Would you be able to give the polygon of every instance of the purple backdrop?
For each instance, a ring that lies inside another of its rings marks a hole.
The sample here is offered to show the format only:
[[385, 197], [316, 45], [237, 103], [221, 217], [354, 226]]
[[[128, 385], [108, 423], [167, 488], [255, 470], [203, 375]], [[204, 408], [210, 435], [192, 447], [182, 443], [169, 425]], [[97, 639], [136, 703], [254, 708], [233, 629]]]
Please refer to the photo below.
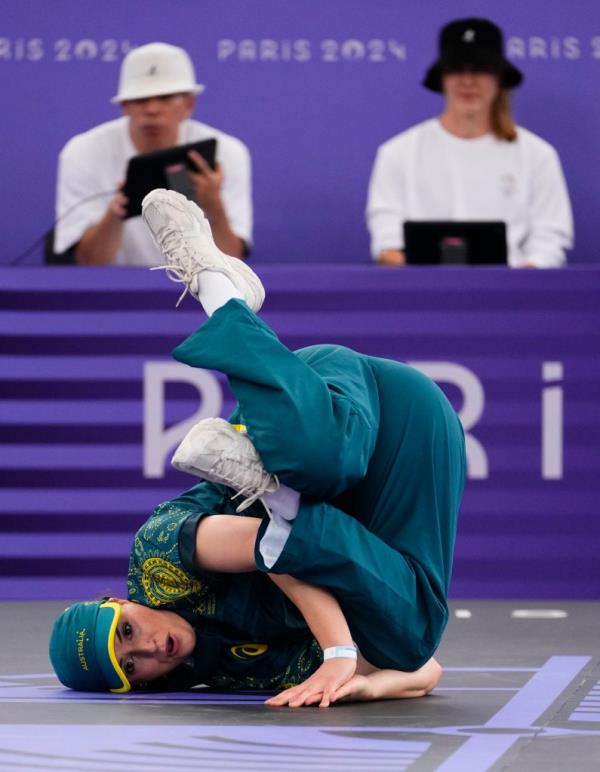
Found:
[[[257, 259], [274, 262], [360, 262], [369, 260], [363, 216], [367, 182], [376, 147], [384, 139], [440, 110], [440, 99], [418, 85], [425, 69], [434, 59], [438, 26], [452, 18], [473, 14], [493, 17], [506, 31], [511, 59], [524, 71], [526, 80], [515, 101], [519, 121], [554, 144], [562, 157], [575, 211], [577, 244], [571, 260], [588, 263], [597, 260], [595, 222], [600, 203], [600, 179], [595, 172], [598, 162], [600, 39], [600, 2], [584, 0], [569, 4], [562, 0], [507, 0], [502, 4], [473, 0], [403, 2], [399, 0], [304, 0], [295, 4], [278, 0], [132, 0], [107, 5], [89, 0], [0, 0], [0, 72], [4, 95], [2, 157], [3, 186], [0, 226], [5, 244], [0, 261], [10, 262], [52, 224], [56, 156], [68, 137], [119, 114], [108, 100], [115, 92], [120, 59], [126, 47], [160, 39], [184, 46], [191, 54], [207, 91], [199, 100], [196, 116], [240, 137], [249, 145], [254, 161]], [[27, 262], [41, 260], [37, 249]]]
[[[371, 354], [412, 361], [422, 367], [442, 369], [449, 381], [441, 384], [464, 417], [476, 446], [470, 457], [470, 475], [461, 515], [452, 593], [454, 597], [599, 598], [600, 394], [600, 270], [589, 268], [542, 272], [489, 269], [375, 270], [368, 266], [316, 266], [311, 272], [299, 267], [269, 266], [263, 272], [268, 295], [264, 315], [291, 348], [324, 341], [339, 342]], [[190, 297], [175, 311], [178, 290], [155, 273], [131, 269], [13, 269], [0, 270], [0, 598], [96, 596], [106, 591], [122, 592], [131, 536], [155, 505], [190, 485], [191, 478], [160, 466], [157, 477], [143, 477], [144, 371], [148, 419], [156, 418], [161, 405], [150, 401], [149, 368], [163, 367], [173, 346], [200, 323], [203, 315]], [[171, 425], [191, 416], [199, 406], [198, 390], [188, 383], [173, 381], [167, 385], [165, 423]], [[209, 377], [203, 400], [228, 412], [232, 402], [222, 380]], [[544, 457], [542, 435], [549, 443]]]

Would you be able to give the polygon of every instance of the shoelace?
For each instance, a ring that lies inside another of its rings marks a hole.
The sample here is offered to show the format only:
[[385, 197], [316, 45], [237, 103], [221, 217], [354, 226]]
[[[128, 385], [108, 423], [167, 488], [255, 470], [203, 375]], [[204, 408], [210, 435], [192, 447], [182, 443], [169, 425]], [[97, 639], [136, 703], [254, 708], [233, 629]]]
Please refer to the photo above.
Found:
[[[243, 478], [248, 467], [244, 465], [240, 458], [229, 456], [222, 456], [215, 463], [208, 472], [217, 475], [219, 478], [227, 480], [228, 486], [236, 489], [238, 484]], [[271, 481], [274, 480], [276, 485], [276, 490], [279, 486], [278, 476], [269, 474], [266, 470], [262, 469], [259, 485], [255, 487], [250, 484], [241, 487], [231, 500], [241, 497], [247, 496], [236, 509], [238, 513], [242, 512], [267, 493]], [[235, 465], [237, 472], [230, 476], [225, 474], [223, 467], [227, 463], [231, 465], [232, 461]], [[269, 508], [263, 501], [263, 504], [270, 515], [271, 513]]]
[[175, 251], [180, 262], [180, 266], [168, 265], [154, 266], [149, 270], [164, 270], [168, 278], [175, 283], [181, 283], [186, 285], [175, 306], [177, 308], [183, 299], [189, 292], [189, 286], [194, 278], [199, 272], [197, 266], [195, 265], [186, 245], [183, 240], [180, 232], [169, 230], [162, 239], [158, 237], [162, 249], [169, 258]]

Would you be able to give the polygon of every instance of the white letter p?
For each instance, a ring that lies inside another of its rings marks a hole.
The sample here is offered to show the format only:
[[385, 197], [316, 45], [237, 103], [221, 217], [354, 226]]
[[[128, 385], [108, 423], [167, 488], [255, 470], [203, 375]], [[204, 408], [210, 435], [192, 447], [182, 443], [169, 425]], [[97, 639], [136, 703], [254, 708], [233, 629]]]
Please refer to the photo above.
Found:
[[[221, 388], [215, 376], [210, 371], [192, 368], [182, 364], [169, 362], [146, 362], [144, 368], [144, 476], [148, 478], [159, 478], [165, 475], [165, 460], [170, 451], [179, 443], [194, 424], [205, 418], [220, 416], [223, 400]], [[196, 387], [201, 396], [201, 404], [197, 411], [189, 418], [165, 428], [164, 413], [164, 384], [168, 381], [178, 381], [191, 384]]]

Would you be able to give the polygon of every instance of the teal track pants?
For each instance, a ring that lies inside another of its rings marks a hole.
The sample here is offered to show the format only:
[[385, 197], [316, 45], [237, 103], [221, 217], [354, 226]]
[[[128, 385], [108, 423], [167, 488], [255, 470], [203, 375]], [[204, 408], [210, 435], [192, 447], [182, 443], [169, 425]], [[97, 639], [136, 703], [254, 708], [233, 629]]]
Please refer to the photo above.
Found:
[[[270, 572], [290, 575], [330, 590], [340, 602], [355, 640], [364, 656], [375, 666], [413, 671], [425, 663], [436, 650], [447, 621], [447, 593], [451, 572], [458, 511], [465, 478], [464, 438], [459, 419], [440, 389], [426, 377], [404, 364], [362, 355], [341, 346], [321, 345], [291, 352], [278, 339], [274, 332], [242, 302], [233, 300], [220, 310], [172, 352], [176, 359], [191, 366], [217, 370], [226, 374], [239, 406], [230, 420], [244, 424], [268, 471], [277, 474], [282, 482], [302, 493], [301, 506], [283, 550]], [[256, 556], [258, 569], [267, 571], [257, 547], [269, 521], [265, 517], [258, 534]]]

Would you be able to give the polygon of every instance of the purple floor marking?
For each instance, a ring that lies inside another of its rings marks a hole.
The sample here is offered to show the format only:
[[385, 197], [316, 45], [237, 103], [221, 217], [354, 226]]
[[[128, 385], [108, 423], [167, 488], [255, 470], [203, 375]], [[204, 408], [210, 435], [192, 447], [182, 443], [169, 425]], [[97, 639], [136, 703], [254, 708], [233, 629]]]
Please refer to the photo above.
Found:
[[[138, 694], [134, 693], [119, 697], [110, 694], [96, 693], [77, 693], [59, 686], [53, 673], [41, 673], [37, 674], [13, 674], [0, 676], [0, 702], [23, 703], [37, 703], [76, 702], [90, 704], [120, 700], [144, 704], [217, 704], [238, 705], [263, 702], [266, 697], [260, 694], [227, 694], [209, 693], [199, 690], [171, 693], [159, 695]], [[437, 692], [460, 692], [467, 691], [496, 692], [500, 691], [517, 692], [520, 687], [438, 687]], [[49, 681], [49, 684], [29, 684], [33, 680]], [[486, 670], [481, 667], [480, 672]]]
[[[68, 749], [65, 743], [65, 727], [44, 725], [9, 725], [0, 727], [0, 744], [5, 750], [2, 762], [16, 765], [25, 761], [42, 763], [45, 768], [83, 771], [100, 768], [115, 769], [118, 763], [131, 772], [153, 768], [188, 769], [208, 768], [239, 771], [241, 762], [245, 772], [252, 770], [280, 769], [304, 771], [310, 766], [311, 772], [327, 772], [331, 770], [402, 770], [406, 769], [430, 747], [431, 743], [388, 738], [382, 743], [376, 739], [359, 737], [363, 727], [330, 728], [287, 727], [283, 733], [278, 726], [217, 726], [213, 727], [181, 726], [127, 726], [79, 725], [69, 738]], [[31, 737], [43, 751], [32, 751]], [[168, 742], [156, 741], [159, 736], [168, 738]]]
[[504, 755], [519, 738], [518, 734], [488, 735], [472, 736], [446, 761], [437, 768], [436, 772], [481, 772], [485, 772]]
[[17, 674], [4, 674], [0, 675], [0, 682], [6, 680], [11, 680], [16, 679], [20, 681], [25, 680], [43, 679], [50, 678], [55, 678], [54, 673], [47, 672], [45, 673], [39, 673]]
[[[243, 694], [207, 692], [201, 689], [159, 694], [130, 693], [119, 697], [108, 693], [85, 693], [72, 691], [61, 686], [53, 673], [5, 675], [0, 677], [0, 703], [63, 703], [74, 702], [88, 704], [119, 702], [160, 705], [171, 704], [236, 705], [263, 703], [267, 696], [260, 693], [254, 694]], [[31, 680], [48, 681], [47, 684], [30, 684]]]
[[[491, 730], [500, 729], [532, 730], [534, 722], [550, 707], [591, 658], [583, 657], [556, 656], [549, 659], [516, 694], [510, 701], [482, 726]], [[486, 772], [520, 737], [528, 736], [528, 732], [522, 733], [517, 731], [513, 734], [495, 735], [491, 733], [471, 737], [445, 762], [438, 768], [437, 772]]]
[[[494, 687], [482, 691], [517, 691], [515, 695], [488, 721], [478, 726], [408, 727], [368, 727], [369, 738], [357, 736], [365, 727], [286, 727], [284, 732], [280, 726], [157, 726], [77, 725], [66, 757], [64, 740], [66, 727], [21, 725], [0, 727], [1, 767], [4, 762], [15, 768], [29, 761], [31, 768], [95, 770], [108, 763], [113, 771], [126, 757], [128, 772], [162, 766], [168, 750], [169, 766], [176, 762], [178, 769], [195, 769], [199, 763], [210, 762], [210, 769], [238, 769], [242, 752], [245, 770], [281, 770], [284, 756], [286, 770], [306, 770], [309, 765], [312, 772], [341, 769], [405, 770], [430, 747], [431, 743], [399, 740], [395, 735], [425, 734], [466, 738], [465, 742], [438, 768], [436, 772], [486, 772], [520, 739], [538, 737], [589, 736], [600, 737], [600, 731], [538, 726], [536, 722], [555, 702], [592, 657], [558, 656], [551, 658], [540, 668], [451, 668], [454, 672], [494, 671], [535, 673], [522, 688]], [[52, 674], [13, 675], [0, 677], [0, 702], [87, 703], [130, 701], [139, 704], [195, 704], [201, 706], [258, 704], [264, 699], [262, 695], [206, 694], [202, 690], [164, 695], [131, 695], [119, 698], [112, 695], [75, 693], [58, 687]], [[600, 683], [595, 685], [570, 718], [579, 721], [599, 721]], [[35, 679], [51, 681], [48, 685], [30, 684]], [[32, 751], [31, 737], [43, 751]], [[142, 767], [135, 762], [146, 758]]]
[[600, 682], [599, 680], [569, 717], [569, 721], [588, 722], [600, 723]]
[[580, 670], [590, 661], [591, 657], [562, 657], [556, 656], [550, 658], [545, 664], [509, 702], [490, 720], [484, 726], [492, 728], [528, 728], [544, 713], [567, 687]]

